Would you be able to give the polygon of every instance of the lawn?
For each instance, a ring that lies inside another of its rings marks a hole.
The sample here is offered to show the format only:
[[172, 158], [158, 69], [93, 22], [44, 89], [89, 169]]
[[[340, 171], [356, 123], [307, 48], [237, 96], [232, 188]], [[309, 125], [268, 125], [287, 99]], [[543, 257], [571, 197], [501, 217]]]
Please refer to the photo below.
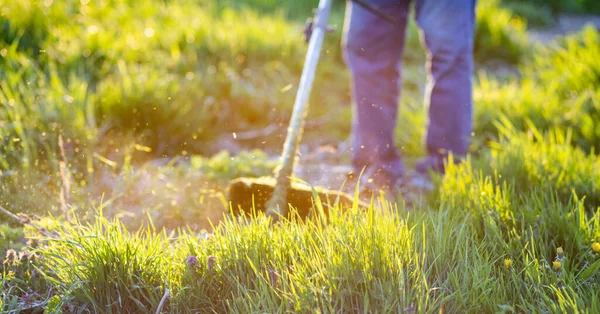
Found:
[[[591, 26], [543, 44], [529, 39], [531, 28], [552, 27], [561, 14], [600, 14], [596, 0], [528, 1], [479, 1], [477, 15], [474, 131], [468, 161], [449, 167], [446, 176], [437, 179], [435, 192], [414, 208], [376, 198], [366, 211], [332, 205], [328, 216], [317, 213], [307, 220], [291, 219], [274, 225], [262, 212], [232, 217], [223, 191], [229, 180], [243, 176], [256, 177], [273, 174], [283, 142], [307, 48], [301, 29], [318, 1], [230, 0], [106, 0], [22, 1], [0, 0], [0, 236], [1, 284], [0, 313], [272, 313], [277, 312], [352, 313], [600, 313], [600, 45], [600, 32]], [[312, 94], [303, 150], [310, 154], [320, 145], [339, 145], [350, 135], [349, 75], [340, 48], [346, 3], [336, 0], [330, 22], [336, 29], [327, 35]], [[423, 155], [425, 59], [415, 23], [410, 22], [404, 59], [403, 88], [396, 141], [409, 162]], [[342, 155], [334, 163], [347, 163], [349, 156]], [[316, 200], [317, 207], [331, 206], [323, 200]]]

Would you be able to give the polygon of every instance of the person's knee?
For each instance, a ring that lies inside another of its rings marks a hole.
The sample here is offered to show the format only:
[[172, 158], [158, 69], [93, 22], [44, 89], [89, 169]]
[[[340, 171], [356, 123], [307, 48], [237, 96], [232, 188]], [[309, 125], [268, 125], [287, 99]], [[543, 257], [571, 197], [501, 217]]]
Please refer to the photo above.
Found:
[[373, 70], [377, 62], [377, 56], [381, 54], [381, 51], [375, 50], [377, 43], [371, 40], [376, 34], [378, 30], [369, 28], [368, 25], [359, 21], [354, 21], [351, 25], [346, 34], [346, 37], [342, 44], [345, 60], [350, 69], [354, 72], [363, 72]]
[[360, 61], [368, 58], [368, 54], [364, 50], [364, 46], [361, 41], [358, 35], [353, 33], [348, 32], [347, 39], [343, 43], [343, 49], [345, 60], [348, 65], [351, 69], [355, 68]]
[[455, 26], [455, 31], [442, 29], [434, 25], [432, 26], [427, 25], [423, 27], [423, 37], [424, 37], [427, 49], [433, 59], [442, 62], [452, 62], [458, 59], [465, 59], [470, 58], [472, 54], [473, 44], [472, 34], [467, 30]]
[[388, 0], [376, 3], [383, 9], [387, 9], [392, 15], [398, 19], [398, 25], [392, 25], [360, 7], [352, 5], [350, 16], [342, 43], [345, 61], [353, 72], [359, 72], [374, 73], [397, 65], [401, 59], [401, 55], [404, 44], [404, 35], [403, 31], [406, 20], [407, 12], [394, 1]]
[[473, 52], [474, 30], [474, 22], [470, 16], [469, 12], [465, 12], [461, 10], [447, 10], [436, 14], [431, 14], [423, 16], [418, 20], [422, 33], [422, 38], [432, 62], [442, 64], [453, 64], [457, 62], [468, 63], [472, 58]]

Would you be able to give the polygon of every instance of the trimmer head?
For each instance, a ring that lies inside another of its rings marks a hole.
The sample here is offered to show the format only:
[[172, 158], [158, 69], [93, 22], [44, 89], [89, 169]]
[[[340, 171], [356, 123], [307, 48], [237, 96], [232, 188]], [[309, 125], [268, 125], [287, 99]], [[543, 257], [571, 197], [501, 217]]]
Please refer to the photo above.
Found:
[[[266, 204], [270, 199], [273, 193], [276, 181], [273, 177], [262, 177], [258, 178], [239, 178], [231, 181], [226, 191], [226, 198], [230, 202], [234, 216], [243, 212], [250, 213], [253, 209], [257, 212], [263, 212], [267, 211]], [[346, 193], [339, 191], [329, 190], [317, 187], [313, 188], [304, 184], [293, 182], [291, 187], [287, 192], [287, 203], [295, 209], [297, 213], [302, 219], [314, 213], [315, 203], [313, 189], [317, 194], [323, 205], [324, 209], [327, 213], [329, 208], [337, 205], [343, 210], [351, 209], [354, 203], [353, 197]], [[359, 208], [365, 208], [369, 205], [359, 200], [358, 201]]]

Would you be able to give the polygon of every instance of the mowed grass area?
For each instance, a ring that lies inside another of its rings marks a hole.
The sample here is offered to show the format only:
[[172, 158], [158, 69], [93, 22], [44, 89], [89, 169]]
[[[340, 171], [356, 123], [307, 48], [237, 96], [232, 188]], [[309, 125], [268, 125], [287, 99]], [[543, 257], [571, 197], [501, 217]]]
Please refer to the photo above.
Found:
[[[1, 214], [2, 312], [95, 313], [166, 313], [281, 312], [530, 313], [599, 313], [600, 309], [600, 89], [600, 33], [591, 27], [541, 47], [527, 40], [528, 18], [552, 23], [553, 11], [594, 11], [594, 1], [568, 1], [521, 5], [515, 1], [479, 1], [476, 46], [475, 126], [470, 160], [449, 168], [447, 176], [436, 181], [436, 192], [419, 207], [407, 210], [403, 204], [380, 203], [365, 211], [333, 207], [331, 215], [273, 225], [260, 213], [250, 217], [227, 217], [207, 226], [206, 219], [224, 211], [220, 190], [231, 177], [268, 175], [276, 165], [263, 150], [277, 152], [283, 140], [277, 135], [248, 142], [253, 149], [234, 155], [223, 151], [233, 134], [271, 126], [288, 121], [306, 49], [301, 27], [317, 2], [252, 0], [240, 1], [108, 1], [0, 1], [0, 205], [33, 221], [24, 227]], [[349, 78], [340, 46], [345, 3], [337, 2], [332, 19], [337, 31], [328, 35], [311, 100], [311, 121], [326, 121], [307, 133], [306, 142], [345, 141], [350, 129]], [[411, 23], [404, 60], [405, 70], [397, 142], [408, 157], [422, 156], [424, 59], [415, 24]]]

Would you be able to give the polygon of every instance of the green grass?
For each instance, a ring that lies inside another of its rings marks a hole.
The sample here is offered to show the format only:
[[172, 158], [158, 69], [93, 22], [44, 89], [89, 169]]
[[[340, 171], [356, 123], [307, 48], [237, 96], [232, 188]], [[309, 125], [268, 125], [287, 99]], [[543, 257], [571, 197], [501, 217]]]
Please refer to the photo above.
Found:
[[475, 92], [476, 109], [475, 118], [475, 126], [476, 142], [495, 137], [506, 122], [520, 131], [528, 131], [532, 125], [542, 132], [557, 129], [571, 133], [573, 145], [581, 148], [588, 154], [592, 149], [597, 153], [600, 148], [600, 130], [595, 122], [599, 118], [600, 110], [599, 86], [600, 78], [598, 61], [600, 36], [594, 28], [587, 28], [578, 33], [563, 39], [558, 47], [538, 47], [528, 61], [520, 66], [521, 78], [512, 77], [506, 82], [499, 82], [484, 72], [479, 78], [479, 87]]
[[[375, 203], [365, 212], [335, 207], [327, 218], [318, 214], [308, 221], [292, 220], [273, 225], [260, 213], [250, 217], [221, 217], [224, 207], [221, 190], [230, 178], [269, 175], [277, 163], [262, 150], [222, 151], [240, 132], [287, 123], [306, 51], [300, 30], [316, 1], [233, 0], [229, 1], [0, 1], [0, 205], [16, 212], [35, 213], [34, 223], [51, 234], [43, 237], [32, 226], [22, 227], [0, 221], [2, 271], [0, 312], [155, 313], [168, 288], [169, 293], [161, 311], [173, 313], [206, 312], [379, 312], [518, 313], [522, 312], [593, 313], [600, 312], [600, 184], [600, 126], [599, 32], [590, 28], [566, 37], [549, 46], [534, 46], [527, 40], [527, 26], [551, 20], [549, 12], [593, 10], [594, 1], [560, 1], [538, 6], [488, 0], [479, 4], [475, 50], [477, 65], [473, 143], [469, 161], [449, 168], [447, 176], [438, 180], [435, 193], [411, 212], [402, 204]], [[344, 5], [336, 2], [332, 18], [337, 30], [328, 35], [313, 92], [310, 120], [326, 121], [306, 134], [306, 142], [345, 140], [350, 131], [349, 78], [340, 47]], [[422, 141], [426, 118], [423, 111], [424, 57], [414, 21], [409, 24], [397, 142], [409, 159], [423, 154]], [[248, 140], [250, 146], [277, 152], [283, 142], [279, 136]]]
[[[263, 216], [225, 220], [208, 236], [187, 232], [169, 234], [146, 228], [131, 233], [119, 222], [98, 218], [89, 225], [56, 223], [60, 226], [57, 240], [49, 239], [46, 245], [37, 252], [45, 257], [39, 266], [58, 288], [54, 291], [63, 301], [94, 312], [155, 311], [166, 288], [170, 290], [171, 297], [166, 310], [170, 312], [219, 311], [239, 312], [268, 311], [301, 311], [318, 308], [322, 311], [400, 311], [413, 306], [418, 312], [435, 312], [442, 306], [449, 312], [489, 312], [511, 307], [518, 312], [540, 311], [557, 312], [587, 309], [593, 313], [600, 305], [596, 296], [599, 272], [591, 267], [600, 260], [600, 255], [591, 251], [592, 241], [600, 236], [600, 210], [587, 217], [582, 200], [573, 200], [565, 203], [539, 192], [535, 186], [517, 193], [511, 187], [477, 175], [470, 166], [449, 169], [449, 176], [445, 179], [440, 208], [406, 214], [400, 207], [400, 214], [387, 208], [382, 212], [376, 210], [340, 212], [334, 210], [329, 218], [319, 217], [307, 222], [293, 221], [274, 226]], [[564, 249], [560, 269], [553, 270], [557, 247]], [[585, 271], [591, 269], [591, 277], [584, 279]], [[513, 260], [509, 268], [505, 266], [505, 259]], [[521, 210], [529, 205], [531, 212]]]
[[597, 1], [591, 0], [532, 0], [527, 2], [514, 0], [502, 0], [501, 2], [502, 6], [511, 9], [518, 15], [526, 19], [536, 26], [549, 26], [555, 23], [559, 14], [596, 14], [600, 13], [600, 5]]

